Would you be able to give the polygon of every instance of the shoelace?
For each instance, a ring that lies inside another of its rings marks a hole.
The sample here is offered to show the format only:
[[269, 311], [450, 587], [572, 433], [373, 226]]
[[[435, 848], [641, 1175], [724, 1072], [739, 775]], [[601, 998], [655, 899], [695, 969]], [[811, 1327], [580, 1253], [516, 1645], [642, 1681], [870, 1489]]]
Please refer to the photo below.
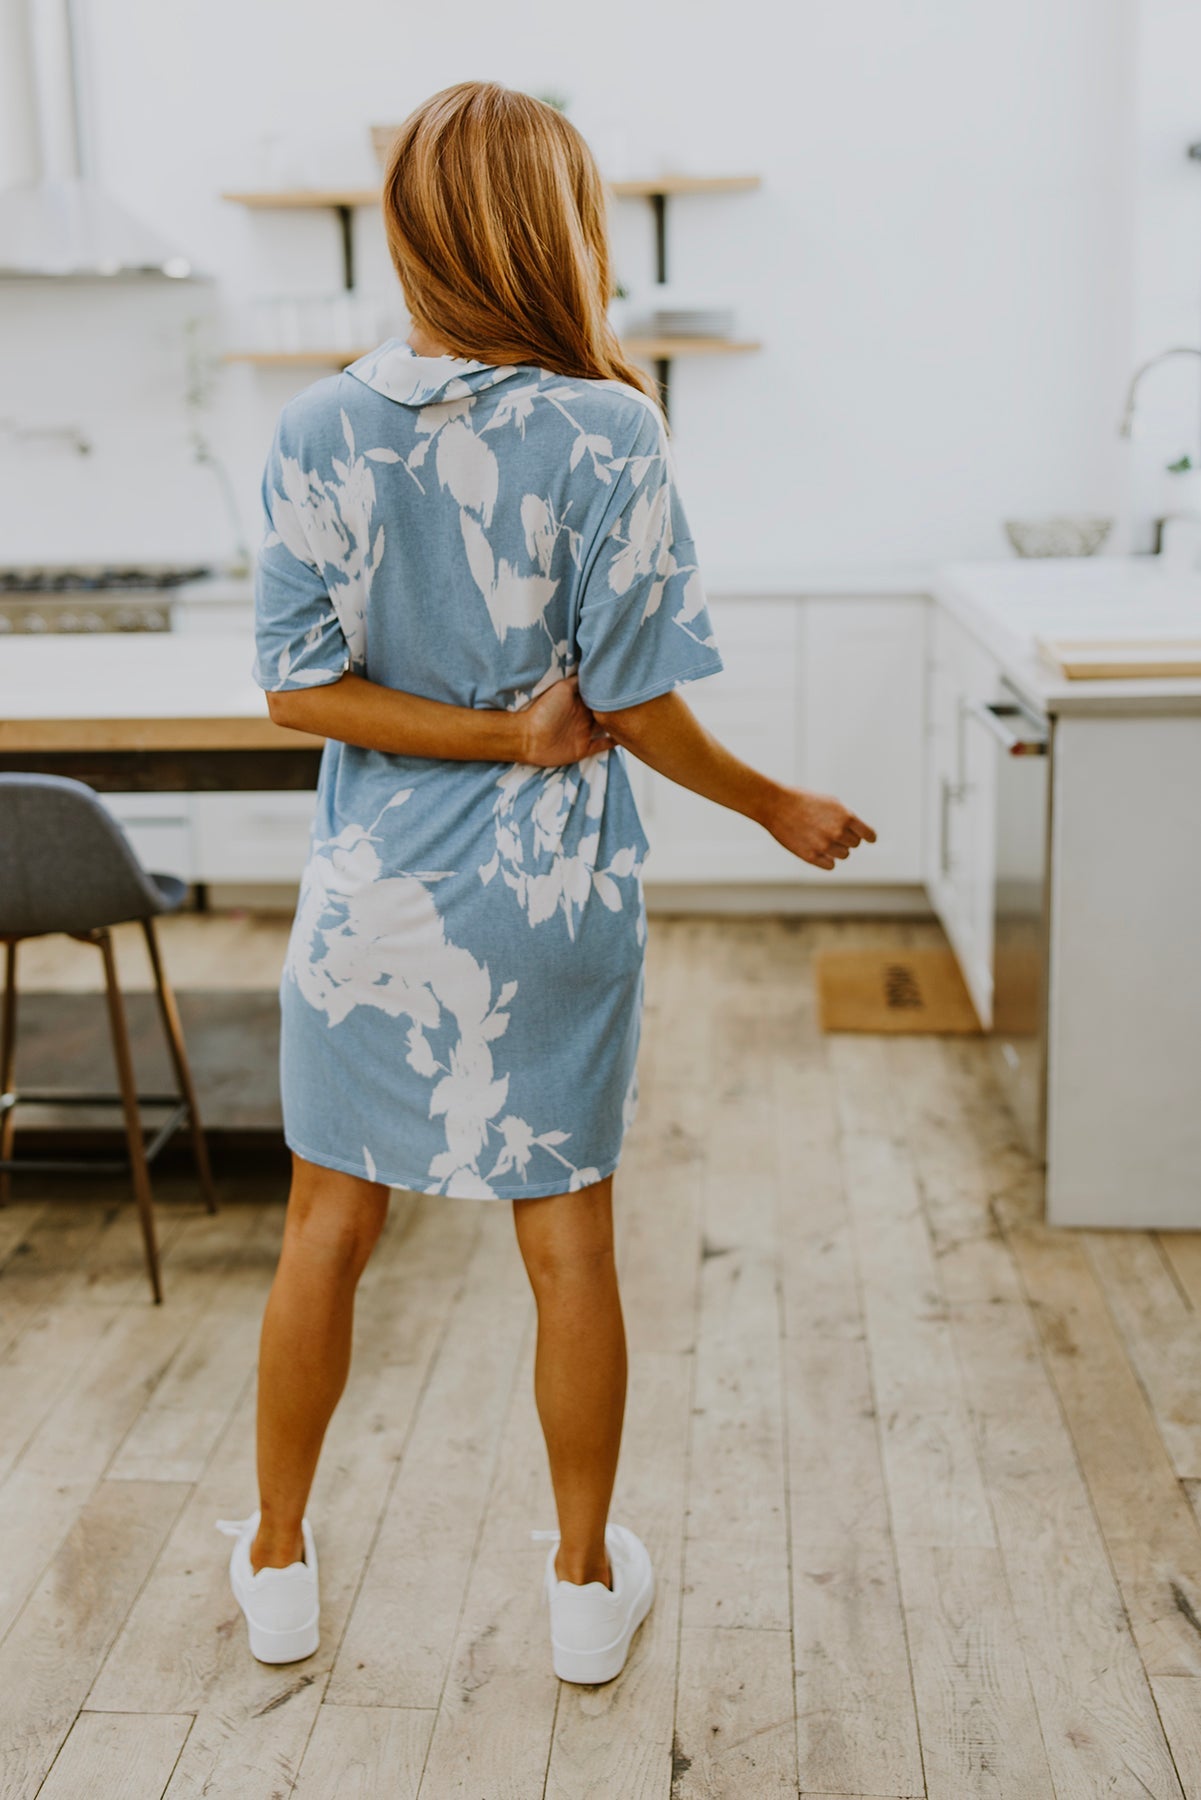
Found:
[[219, 1519], [214, 1522], [215, 1528], [225, 1535], [232, 1537], [238, 1537], [254, 1523], [254, 1516], [253, 1514], [242, 1520], [235, 1520]]

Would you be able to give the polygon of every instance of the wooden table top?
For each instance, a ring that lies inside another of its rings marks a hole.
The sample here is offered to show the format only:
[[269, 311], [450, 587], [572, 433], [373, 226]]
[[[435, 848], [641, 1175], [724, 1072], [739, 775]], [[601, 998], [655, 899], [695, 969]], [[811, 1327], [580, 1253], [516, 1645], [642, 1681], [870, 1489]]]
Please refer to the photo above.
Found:
[[321, 748], [322, 738], [273, 723], [267, 715], [265, 695], [252, 678], [253, 641], [249, 633], [179, 633], [158, 633], [18, 635], [0, 640], [0, 752], [23, 753], [75, 751], [312, 750]]

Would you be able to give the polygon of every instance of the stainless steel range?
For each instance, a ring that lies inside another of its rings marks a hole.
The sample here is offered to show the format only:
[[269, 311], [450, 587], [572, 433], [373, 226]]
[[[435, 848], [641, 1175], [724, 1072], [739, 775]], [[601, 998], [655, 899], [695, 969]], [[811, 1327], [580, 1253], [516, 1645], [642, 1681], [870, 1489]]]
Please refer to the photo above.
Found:
[[114, 565], [53, 564], [0, 566], [0, 635], [21, 634], [146, 631], [171, 630], [170, 594], [186, 583], [210, 577], [214, 570], [204, 566], [147, 563]]

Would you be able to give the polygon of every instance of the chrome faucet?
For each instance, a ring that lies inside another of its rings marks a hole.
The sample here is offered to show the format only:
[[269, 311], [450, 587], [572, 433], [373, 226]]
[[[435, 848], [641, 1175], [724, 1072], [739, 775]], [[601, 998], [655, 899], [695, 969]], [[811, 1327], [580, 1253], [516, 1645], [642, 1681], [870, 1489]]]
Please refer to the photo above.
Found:
[[1126, 438], [1132, 437], [1138, 389], [1144, 376], [1152, 369], [1168, 359], [1179, 356], [1192, 356], [1201, 357], [1201, 348], [1190, 346], [1177, 346], [1161, 352], [1147, 360], [1134, 372], [1127, 391], [1123, 415], [1119, 425], [1119, 435]]

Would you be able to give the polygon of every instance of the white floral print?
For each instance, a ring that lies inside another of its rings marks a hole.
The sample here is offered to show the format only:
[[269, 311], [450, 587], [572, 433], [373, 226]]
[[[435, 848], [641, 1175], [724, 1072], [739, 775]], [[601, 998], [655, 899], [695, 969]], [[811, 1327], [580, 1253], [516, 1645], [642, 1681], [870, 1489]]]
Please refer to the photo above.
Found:
[[[281, 984], [284, 1133], [297, 1153], [374, 1180], [463, 1198], [515, 1198], [581, 1189], [613, 1170], [635, 1112], [645, 921], [641, 876], [647, 845], [619, 750], [553, 769], [387, 756], [329, 739], [323, 754], [313, 834]], [[337, 376], [312, 384], [282, 411], [264, 473], [265, 533], [256, 568], [256, 678], [265, 689], [319, 685], [353, 669], [378, 683], [457, 703], [517, 710], [565, 673], [578, 672], [582, 696], [601, 711], [632, 704], [721, 667], [664, 430], [655, 408], [627, 385], [450, 358], [420, 358], [395, 338]]]

